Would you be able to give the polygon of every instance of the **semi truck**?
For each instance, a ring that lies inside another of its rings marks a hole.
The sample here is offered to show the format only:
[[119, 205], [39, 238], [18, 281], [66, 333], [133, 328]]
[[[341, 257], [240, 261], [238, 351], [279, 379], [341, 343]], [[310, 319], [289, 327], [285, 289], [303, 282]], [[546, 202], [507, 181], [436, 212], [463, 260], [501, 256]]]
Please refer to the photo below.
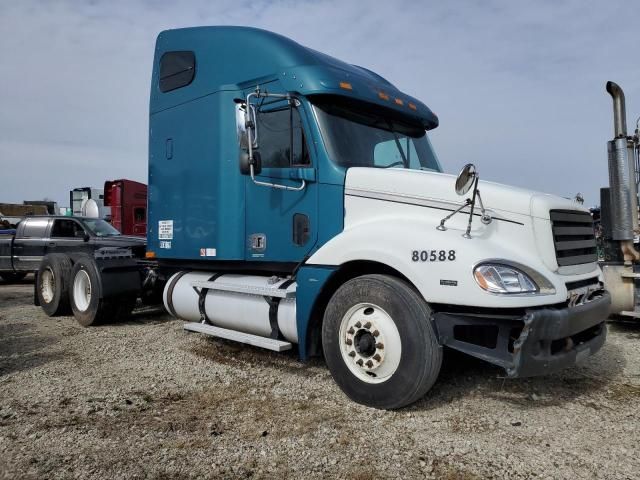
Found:
[[146, 237], [147, 215], [147, 185], [142, 183], [126, 179], [107, 180], [104, 185], [104, 206], [110, 208], [111, 216], [110, 220], [112, 225], [124, 235], [129, 235]]
[[282, 352], [294, 348], [301, 361], [321, 354], [338, 386], [354, 401], [376, 408], [395, 409], [411, 404], [426, 394], [439, 376], [444, 348], [455, 349], [501, 367], [508, 378], [547, 374], [576, 364], [598, 351], [605, 341], [610, 299], [597, 263], [593, 223], [588, 210], [572, 200], [481, 180], [476, 166], [467, 163], [457, 176], [445, 174], [428, 136], [440, 121], [430, 108], [369, 69], [340, 61], [274, 33], [247, 27], [199, 27], [164, 31], [157, 37], [150, 94], [148, 228], [145, 258], [130, 252], [117, 258], [83, 256], [69, 271], [69, 296], [74, 313], [86, 326], [109, 318], [120, 299], [160, 292], [167, 312], [185, 322], [184, 329]]
[[640, 319], [638, 287], [640, 288], [640, 250], [638, 246], [640, 233], [638, 203], [638, 187], [640, 183], [640, 118], [638, 119], [634, 133], [630, 134], [627, 129], [626, 102], [623, 89], [615, 82], [609, 81], [606, 85], [606, 91], [611, 95], [613, 103], [613, 114], [614, 138], [607, 143], [608, 159], [609, 185], [600, 190], [600, 208], [593, 213], [598, 225], [597, 238], [600, 249], [601, 266], [606, 289], [610, 292], [612, 304], [611, 313], [618, 318], [629, 319]]

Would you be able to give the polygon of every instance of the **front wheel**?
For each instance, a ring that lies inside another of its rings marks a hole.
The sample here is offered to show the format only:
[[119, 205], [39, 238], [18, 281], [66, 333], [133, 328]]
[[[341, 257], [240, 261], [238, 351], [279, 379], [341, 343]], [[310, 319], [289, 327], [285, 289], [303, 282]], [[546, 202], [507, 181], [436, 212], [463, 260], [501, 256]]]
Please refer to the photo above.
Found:
[[334, 380], [351, 399], [359, 403], [376, 408], [393, 409], [404, 407], [423, 397], [436, 381], [442, 363], [442, 348], [438, 343], [430, 321], [431, 311], [427, 304], [406, 282], [387, 275], [365, 275], [348, 281], [335, 292], [325, 312], [322, 330], [323, 347], [325, 358]]

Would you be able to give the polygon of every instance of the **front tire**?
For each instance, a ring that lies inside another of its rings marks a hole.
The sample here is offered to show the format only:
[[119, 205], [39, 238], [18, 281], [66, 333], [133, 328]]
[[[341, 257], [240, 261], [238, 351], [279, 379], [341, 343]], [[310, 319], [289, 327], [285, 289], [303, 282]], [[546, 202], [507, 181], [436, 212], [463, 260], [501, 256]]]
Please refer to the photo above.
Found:
[[431, 324], [431, 311], [426, 302], [406, 282], [387, 275], [365, 275], [348, 281], [335, 292], [326, 309], [322, 329], [323, 348], [326, 362], [334, 379], [347, 396], [359, 403], [380, 409], [397, 409], [410, 404], [423, 397], [436, 381], [442, 363], [442, 348], [439, 344]]
[[43, 259], [40, 264], [36, 277], [36, 294], [40, 305], [46, 315], [51, 316], [67, 315], [70, 313], [69, 296], [69, 285], [72, 266], [71, 261], [66, 255], [60, 254], [48, 254]]

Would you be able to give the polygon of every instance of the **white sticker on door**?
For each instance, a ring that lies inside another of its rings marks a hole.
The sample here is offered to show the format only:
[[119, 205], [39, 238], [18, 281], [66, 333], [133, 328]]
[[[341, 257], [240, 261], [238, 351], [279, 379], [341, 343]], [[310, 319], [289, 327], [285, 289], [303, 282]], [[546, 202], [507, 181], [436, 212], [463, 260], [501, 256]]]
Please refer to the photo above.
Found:
[[173, 220], [160, 220], [159, 222], [158, 235], [159, 240], [173, 240]]

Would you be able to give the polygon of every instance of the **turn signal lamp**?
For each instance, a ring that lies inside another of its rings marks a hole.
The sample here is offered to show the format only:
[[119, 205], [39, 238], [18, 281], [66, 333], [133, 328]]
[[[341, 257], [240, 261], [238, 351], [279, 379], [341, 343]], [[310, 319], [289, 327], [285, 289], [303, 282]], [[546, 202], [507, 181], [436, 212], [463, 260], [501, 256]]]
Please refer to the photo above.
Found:
[[535, 282], [525, 273], [513, 267], [496, 264], [484, 264], [476, 267], [474, 271], [474, 276], [479, 286], [486, 291], [493, 293], [507, 294], [520, 293], [536, 293], [539, 289]]
[[351, 90], [353, 89], [351, 83], [342, 81], [344, 82], [342, 82], [339, 83], [340, 88], [347, 90]]
[[145, 258], [149, 259], [153, 259], [156, 258], [156, 253], [152, 251], [147, 251], [145, 254]]

